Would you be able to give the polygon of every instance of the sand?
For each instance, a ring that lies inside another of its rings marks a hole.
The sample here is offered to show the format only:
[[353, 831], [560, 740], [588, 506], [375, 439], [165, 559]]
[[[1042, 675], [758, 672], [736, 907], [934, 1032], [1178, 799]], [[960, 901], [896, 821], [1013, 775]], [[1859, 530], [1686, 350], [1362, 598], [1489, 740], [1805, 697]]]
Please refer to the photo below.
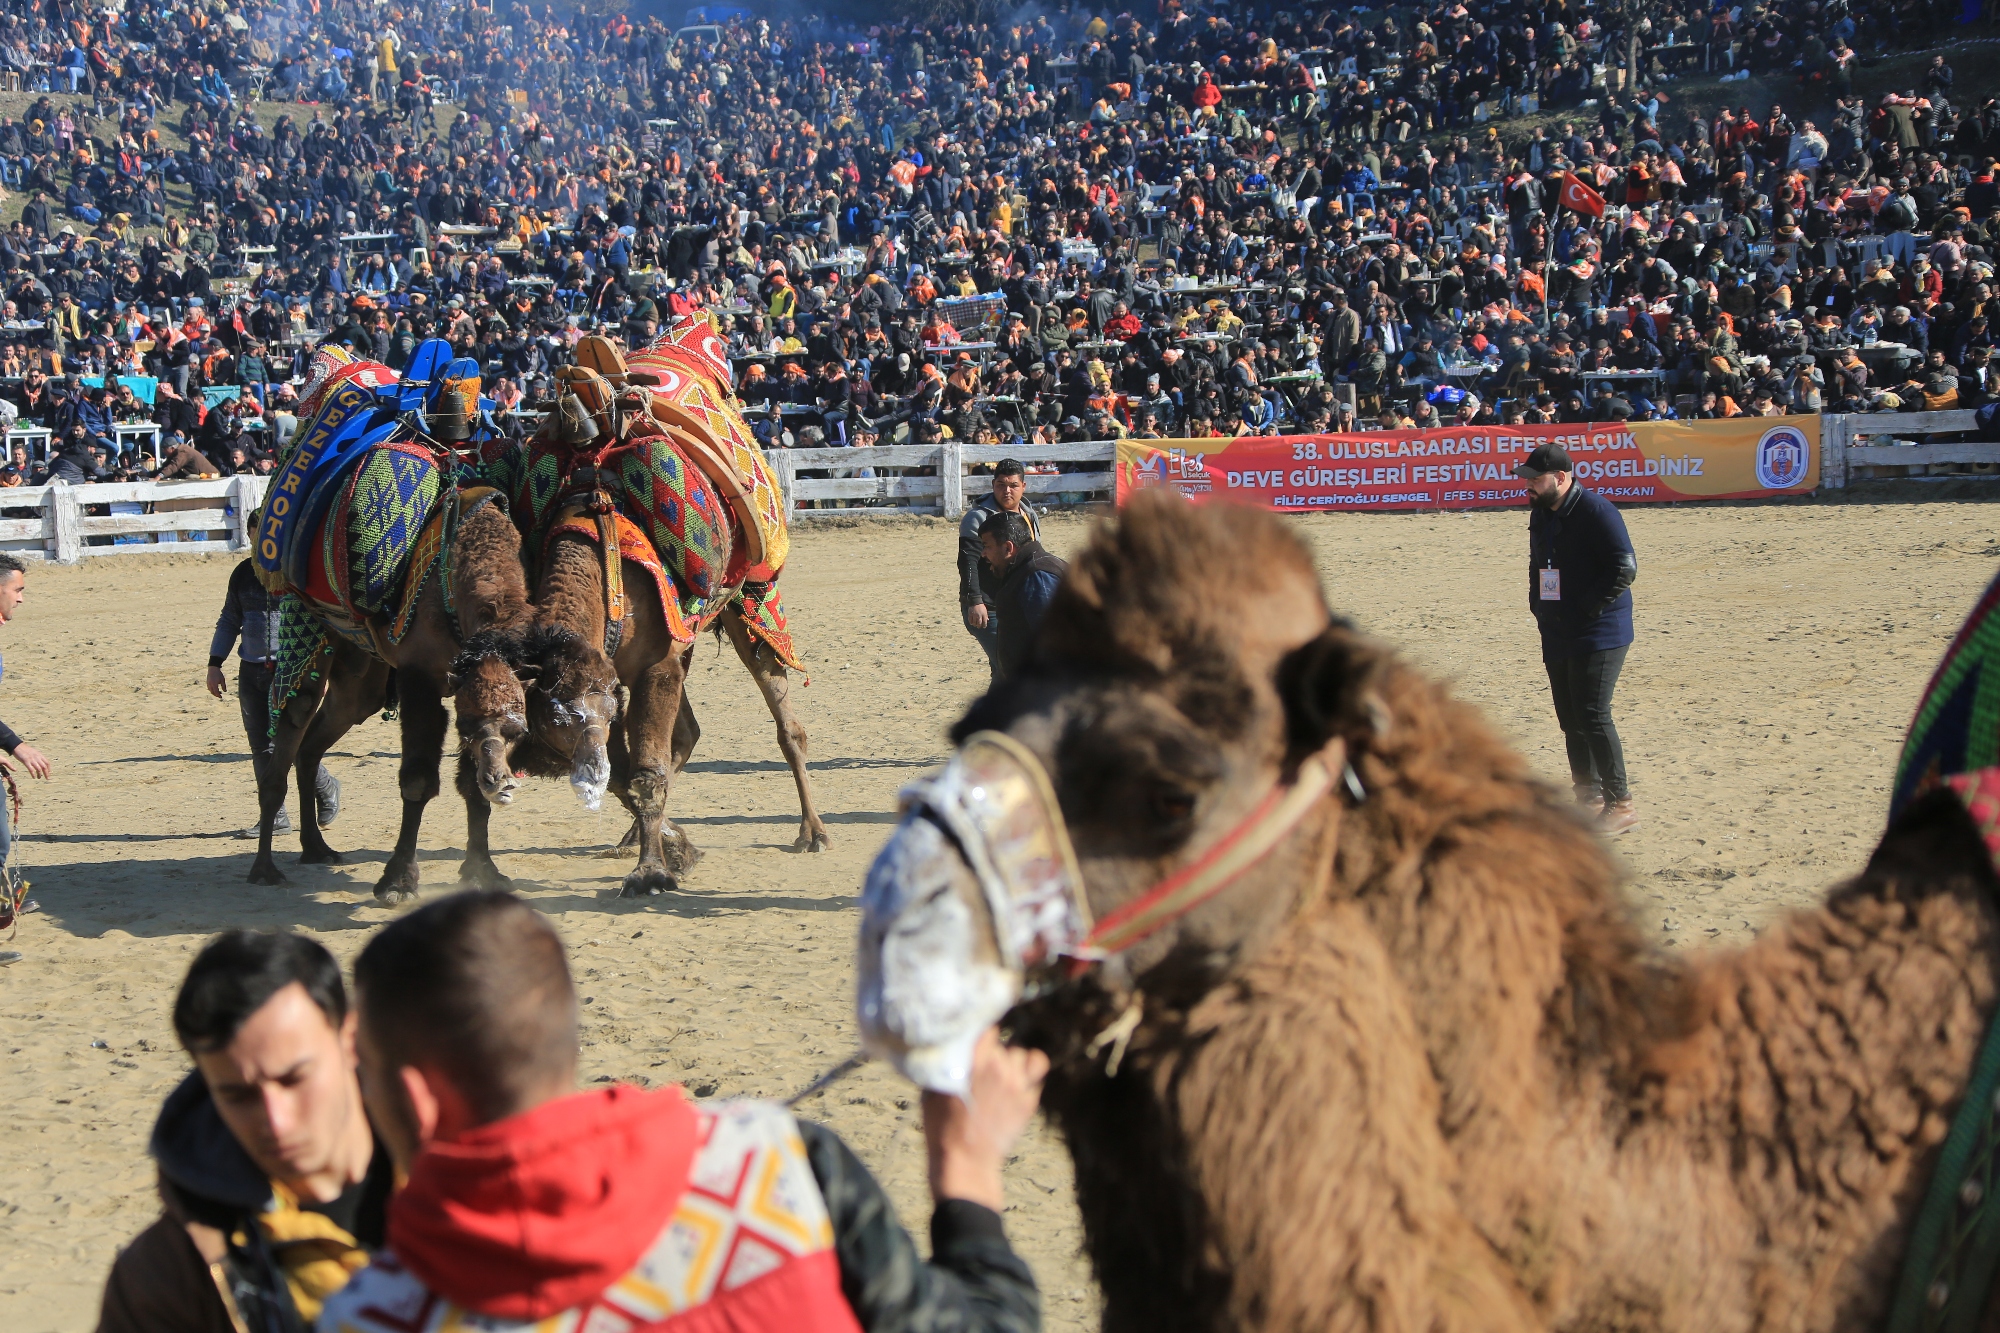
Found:
[[[288, 888], [246, 885], [252, 845], [228, 836], [253, 818], [253, 786], [234, 698], [216, 703], [201, 690], [208, 636], [231, 567], [228, 558], [144, 555], [31, 572], [27, 606], [0, 634], [8, 659], [0, 714], [56, 761], [56, 778], [27, 792], [25, 859], [42, 911], [23, 920], [0, 994], [0, 1327], [15, 1333], [89, 1329], [110, 1259], [157, 1211], [144, 1143], [159, 1101], [186, 1069], [167, 1020], [174, 987], [194, 949], [223, 927], [288, 925], [312, 932], [346, 962], [390, 912], [368, 895], [394, 837], [397, 730], [375, 721], [350, 734], [331, 759], [348, 803], [329, 840], [351, 856], [345, 867], [293, 867], [296, 839], [282, 840]], [[798, 532], [783, 587], [813, 683], [795, 697], [812, 739], [814, 780], [836, 847], [815, 857], [790, 853], [797, 807], [768, 719], [734, 655], [703, 641], [691, 683], [705, 734], [671, 807], [709, 854], [679, 895], [641, 903], [609, 898], [628, 863], [592, 854], [623, 831], [623, 815], [586, 813], [562, 783], [540, 783], [494, 821], [495, 854], [565, 935], [586, 1006], [583, 1078], [685, 1083], [701, 1096], [788, 1096], [852, 1051], [853, 895], [892, 820], [897, 788], [944, 757], [944, 729], [986, 682], [983, 660], [955, 618], [952, 527], [906, 522]], [[1943, 503], [1804, 504], [1627, 511], [1640, 556], [1638, 635], [1617, 706], [1644, 827], [1620, 841], [1638, 921], [1671, 949], [1734, 944], [1859, 866], [1879, 830], [1899, 735], [1943, 644], [1996, 566], [1995, 508]], [[1524, 516], [1489, 514], [1306, 518], [1336, 605], [1460, 684], [1548, 777], [1567, 782], [1526, 602]], [[1061, 1146], [1038, 1125], [1010, 1168], [1008, 1228], [1039, 1274], [1054, 1329], [1091, 1327], [1097, 1309]], [[804, 1105], [847, 1137], [887, 1183], [913, 1232], [927, 1234], [922, 1149], [913, 1092], [888, 1070], [869, 1068]], [[427, 889], [451, 888], [465, 826], [455, 796], [433, 805], [423, 840]], [[1082, 541], [1083, 521], [1049, 524], [1058, 551]]]

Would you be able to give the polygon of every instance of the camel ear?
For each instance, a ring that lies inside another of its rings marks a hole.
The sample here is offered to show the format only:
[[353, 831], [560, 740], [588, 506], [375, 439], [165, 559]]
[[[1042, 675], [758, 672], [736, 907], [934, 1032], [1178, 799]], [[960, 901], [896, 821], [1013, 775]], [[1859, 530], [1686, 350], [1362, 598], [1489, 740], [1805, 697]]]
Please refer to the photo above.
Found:
[[525, 686], [532, 687], [536, 682], [540, 673], [540, 666], [533, 664], [529, 664], [515, 668], [514, 675]]
[[1378, 687], [1385, 655], [1383, 650], [1353, 628], [1350, 623], [1337, 620], [1312, 640], [1286, 656], [1279, 666], [1277, 685], [1284, 704], [1291, 749], [1300, 756], [1315, 752], [1337, 738], [1347, 741], [1350, 751], [1365, 749], [1387, 737], [1392, 717]]
[[446, 694], [456, 694], [463, 684], [460, 679], [455, 673], [447, 672], [444, 682]]

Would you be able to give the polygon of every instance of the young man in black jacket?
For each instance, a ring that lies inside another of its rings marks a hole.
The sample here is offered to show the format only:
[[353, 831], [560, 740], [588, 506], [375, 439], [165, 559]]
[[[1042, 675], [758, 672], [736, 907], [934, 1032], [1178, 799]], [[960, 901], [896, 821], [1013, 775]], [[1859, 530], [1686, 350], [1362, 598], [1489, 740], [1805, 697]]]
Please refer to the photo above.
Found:
[[1540, 630], [1544, 661], [1579, 803], [1598, 813], [1604, 833], [1617, 835], [1637, 826], [1621, 745], [1611, 714], [1612, 696], [1634, 635], [1632, 585], [1637, 575], [1636, 555], [1622, 517], [1608, 499], [1575, 483], [1572, 462], [1560, 444], [1538, 446], [1513, 472], [1526, 481], [1531, 501], [1529, 603]]
[[981, 526], [996, 512], [1019, 513], [1027, 523], [1031, 537], [1038, 538], [1038, 517], [1026, 501], [1025, 469], [1018, 460], [1002, 459], [994, 469], [991, 492], [969, 506], [961, 522], [958, 551], [959, 589], [963, 622], [987, 656], [993, 683], [1001, 678], [997, 655], [1000, 630], [994, 601], [1000, 578], [982, 559]]

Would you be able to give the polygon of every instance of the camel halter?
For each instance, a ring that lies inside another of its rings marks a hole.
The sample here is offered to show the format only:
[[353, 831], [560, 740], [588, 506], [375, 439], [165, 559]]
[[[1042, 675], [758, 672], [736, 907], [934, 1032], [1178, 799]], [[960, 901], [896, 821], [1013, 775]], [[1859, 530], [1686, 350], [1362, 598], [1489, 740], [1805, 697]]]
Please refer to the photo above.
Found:
[[1269, 854], [1340, 780], [1358, 805], [1366, 793], [1338, 743], [1305, 759], [1290, 782], [1275, 782], [1249, 813], [1194, 860], [1093, 924], [1073, 846], [1046, 770], [1032, 751], [1005, 732], [982, 731], [968, 738], [941, 774], [905, 789], [903, 807], [925, 811], [951, 833], [987, 900], [1001, 953], [1011, 967], [1025, 972], [1060, 957], [1070, 959], [1070, 976], [1132, 948], [1218, 895]]

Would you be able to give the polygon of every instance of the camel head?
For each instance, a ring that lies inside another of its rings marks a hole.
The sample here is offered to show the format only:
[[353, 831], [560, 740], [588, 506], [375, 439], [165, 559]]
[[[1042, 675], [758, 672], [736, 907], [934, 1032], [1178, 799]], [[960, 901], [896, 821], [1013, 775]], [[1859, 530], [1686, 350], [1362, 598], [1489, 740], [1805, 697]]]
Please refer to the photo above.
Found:
[[1372, 687], [1381, 652], [1328, 610], [1310, 552], [1279, 518], [1244, 508], [1190, 505], [1166, 493], [1147, 492], [1097, 530], [1056, 594], [1027, 669], [975, 704], [952, 733], [960, 749], [942, 773], [906, 791], [904, 816], [871, 870], [864, 890], [858, 1011], [868, 1044], [928, 1088], [962, 1092], [974, 1038], [1026, 997], [1085, 1001], [1142, 990], [1150, 997], [1191, 999], [1211, 988], [1282, 929], [1300, 904], [1327, 884], [1342, 811], [1366, 793], [1355, 772], [1385, 711]]
[[522, 782], [513, 769], [513, 752], [527, 737], [527, 680], [518, 638], [487, 630], [468, 640], [452, 661], [445, 685], [452, 695], [462, 754], [470, 765], [480, 793], [492, 805], [509, 805]]
[[620, 711], [619, 682], [614, 666], [603, 651], [562, 625], [541, 623], [530, 630], [524, 640], [525, 670], [529, 678], [528, 717], [533, 734], [542, 745], [569, 762], [571, 786], [587, 809], [598, 810], [610, 780], [609, 737]]

